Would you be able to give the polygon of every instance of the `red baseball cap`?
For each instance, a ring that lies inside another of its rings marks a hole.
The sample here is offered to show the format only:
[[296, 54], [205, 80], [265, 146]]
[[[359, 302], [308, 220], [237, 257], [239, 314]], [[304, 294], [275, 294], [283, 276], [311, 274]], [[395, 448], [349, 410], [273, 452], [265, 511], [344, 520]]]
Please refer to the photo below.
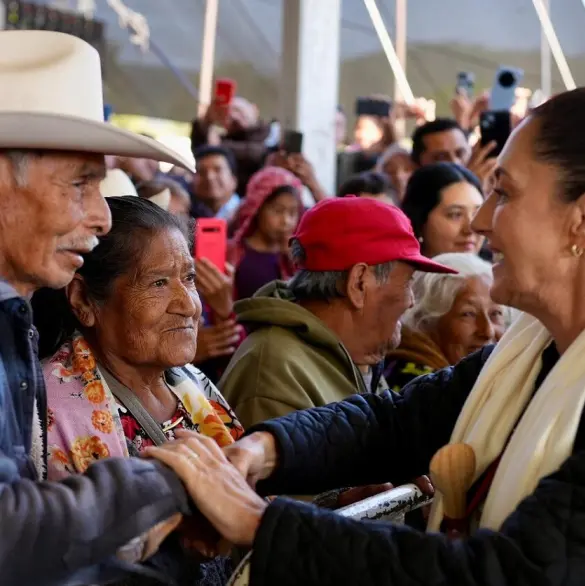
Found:
[[411, 264], [418, 270], [427, 272], [457, 274], [454, 270], [431, 260], [421, 254], [419, 242], [415, 236], [410, 222], [406, 215], [395, 206], [370, 198], [351, 196], [340, 198], [331, 198], [320, 202], [303, 215], [294, 237], [298, 239], [305, 251], [306, 259], [300, 268], [312, 271], [344, 271], [359, 263], [365, 263], [371, 266], [398, 260]]

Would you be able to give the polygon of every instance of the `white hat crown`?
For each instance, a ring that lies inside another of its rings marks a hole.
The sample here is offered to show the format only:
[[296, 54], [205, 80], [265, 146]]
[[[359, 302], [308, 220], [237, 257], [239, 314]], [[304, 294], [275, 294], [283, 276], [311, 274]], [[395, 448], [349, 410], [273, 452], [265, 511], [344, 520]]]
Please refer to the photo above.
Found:
[[5, 88], [0, 94], [0, 112], [34, 112], [79, 117], [98, 122], [103, 121], [103, 107], [101, 67], [99, 54], [92, 46], [80, 39], [70, 35], [48, 31], [3, 31], [0, 35], [0, 87]]
[[0, 149], [38, 149], [96, 153], [144, 158], [168, 162], [193, 171], [192, 163], [173, 150], [154, 140], [113, 126], [104, 121], [101, 69], [99, 54], [92, 46], [77, 37], [52, 31], [25, 30], [21, 31], [0, 31]]

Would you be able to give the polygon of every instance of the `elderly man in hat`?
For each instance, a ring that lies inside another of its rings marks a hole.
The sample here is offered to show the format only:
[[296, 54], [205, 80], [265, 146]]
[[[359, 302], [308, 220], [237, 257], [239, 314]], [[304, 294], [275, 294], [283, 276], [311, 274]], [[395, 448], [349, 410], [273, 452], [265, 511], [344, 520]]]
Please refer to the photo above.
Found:
[[40, 287], [60, 288], [68, 284], [83, 261], [82, 255], [97, 246], [99, 237], [109, 231], [112, 219], [99, 187], [105, 173], [104, 153], [148, 158], [189, 166], [177, 154], [154, 141], [113, 127], [103, 122], [102, 91], [99, 55], [90, 45], [70, 35], [37, 31], [0, 31], [0, 140], [0, 522], [3, 529], [0, 541], [0, 582], [5, 586], [103, 583], [126, 573], [131, 564], [149, 556], [189, 509], [188, 497], [179, 476], [161, 464], [135, 459], [103, 461], [91, 467], [87, 474], [59, 483], [42, 483], [46, 458], [45, 442], [47, 427], [45, 391], [37, 353], [37, 335], [33, 326], [29, 298]]
[[298, 410], [319, 406], [342, 400], [356, 393], [364, 393], [377, 390], [376, 367], [400, 341], [400, 317], [413, 303], [410, 282], [414, 269], [436, 272], [454, 272], [423, 257], [408, 220], [398, 208], [372, 199], [349, 197], [325, 200], [304, 215], [291, 245], [293, 259], [300, 270], [289, 283], [273, 283], [260, 290], [254, 298], [236, 304], [238, 320], [249, 328], [250, 334], [237, 351], [220, 382], [220, 387], [245, 427]]

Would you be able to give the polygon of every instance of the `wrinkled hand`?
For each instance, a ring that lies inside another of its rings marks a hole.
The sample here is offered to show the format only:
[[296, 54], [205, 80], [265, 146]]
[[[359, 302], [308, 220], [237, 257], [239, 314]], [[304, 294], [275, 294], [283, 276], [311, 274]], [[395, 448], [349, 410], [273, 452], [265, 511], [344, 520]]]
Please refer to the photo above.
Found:
[[258, 481], [268, 478], [276, 469], [278, 456], [274, 436], [267, 432], [256, 432], [239, 440], [235, 443], [223, 448], [224, 453], [226, 457], [241, 474], [251, 487], [255, 488]]
[[232, 265], [226, 262], [226, 274], [222, 273], [214, 264], [207, 259], [203, 258], [195, 261], [196, 273], [195, 283], [198, 291], [206, 302], [212, 309], [219, 319], [225, 320], [230, 316], [233, 310], [233, 295], [234, 269]]
[[197, 342], [197, 349], [194, 363], [199, 364], [209, 359], [224, 356], [229, 356], [234, 353], [244, 329], [233, 320], [227, 320], [216, 325], [210, 326], [200, 326], [198, 331]]
[[156, 447], [147, 448], [144, 453], [145, 457], [156, 458], [171, 468], [183, 482], [191, 498], [199, 510], [224, 538], [239, 546], [251, 546], [265, 510], [268, 504], [252, 490], [238, 470], [229, 462], [225, 454], [213, 439], [196, 433], [183, 431], [177, 434], [178, 440]]
[[492, 175], [497, 165], [497, 159], [490, 155], [497, 145], [496, 141], [492, 141], [483, 147], [479, 141], [473, 148], [471, 157], [466, 167], [477, 176], [482, 184], [484, 193], [488, 191]]

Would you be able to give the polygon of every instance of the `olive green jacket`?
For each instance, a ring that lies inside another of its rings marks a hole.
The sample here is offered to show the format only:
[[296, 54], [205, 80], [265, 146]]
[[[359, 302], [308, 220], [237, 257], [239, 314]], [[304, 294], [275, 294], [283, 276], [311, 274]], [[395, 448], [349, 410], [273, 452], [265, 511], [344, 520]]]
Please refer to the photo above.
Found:
[[248, 330], [249, 334], [235, 353], [218, 386], [245, 428], [257, 423], [298, 410], [319, 406], [342, 400], [354, 394], [367, 392], [361, 373], [352, 361], [347, 351], [334, 332], [310, 312], [294, 302], [285, 282], [275, 282], [267, 285], [258, 291], [254, 297], [237, 303], [235, 309], [238, 319]]

